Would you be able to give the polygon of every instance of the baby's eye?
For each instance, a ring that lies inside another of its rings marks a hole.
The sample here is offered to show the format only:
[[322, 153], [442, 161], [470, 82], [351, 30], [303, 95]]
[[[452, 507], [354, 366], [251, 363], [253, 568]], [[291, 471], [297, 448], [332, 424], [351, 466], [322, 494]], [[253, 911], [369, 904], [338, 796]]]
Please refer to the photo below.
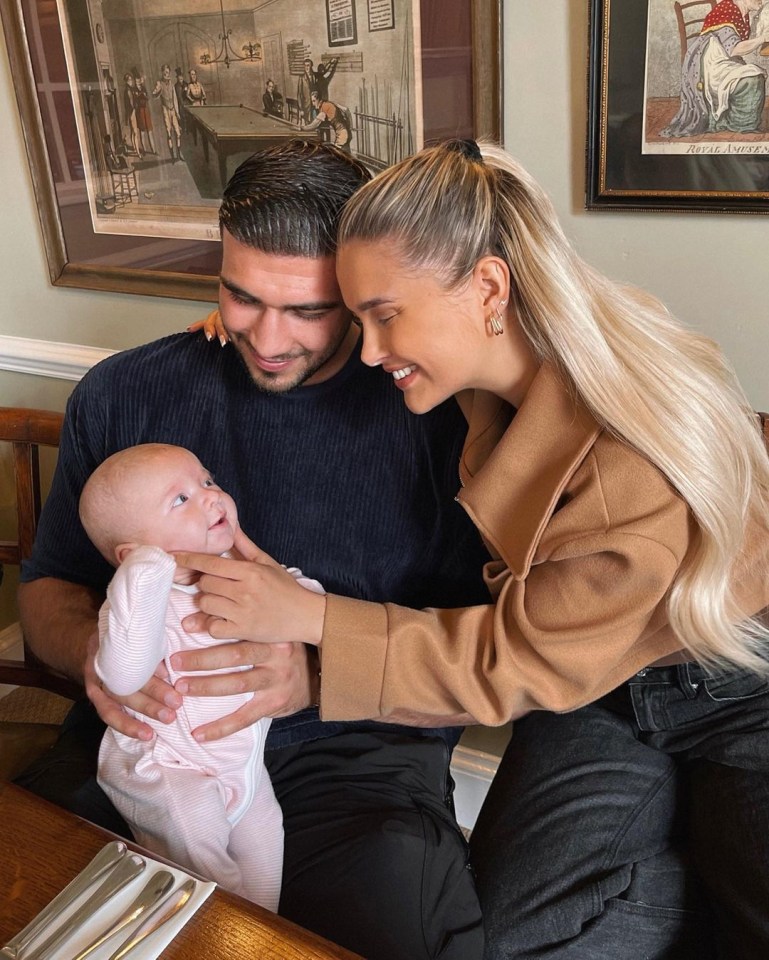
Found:
[[213, 479], [209, 478], [207, 478], [207, 479], [203, 481], [203, 486], [206, 487], [211, 487], [215, 486]]
[[190, 498], [185, 494], [180, 494], [173, 500], [172, 506], [176, 506], [184, 504]]

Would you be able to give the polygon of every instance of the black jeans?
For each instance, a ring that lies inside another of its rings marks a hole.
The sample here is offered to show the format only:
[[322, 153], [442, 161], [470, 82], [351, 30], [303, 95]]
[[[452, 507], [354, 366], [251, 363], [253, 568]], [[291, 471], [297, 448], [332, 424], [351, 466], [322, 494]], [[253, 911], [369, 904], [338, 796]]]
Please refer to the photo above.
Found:
[[608, 960], [758, 960], [769, 956], [769, 684], [755, 675], [737, 672], [711, 677], [693, 663], [675, 667], [647, 669], [598, 702], [569, 714], [534, 713], [515, 723], [513, 735], [472, 836], [471, 850], [486, 927], [488, 959]]
[[[483, 926], [465, 841], [452, 815], [448, 748], [443, 739], [385, 733], [352, 732], [266, 752], [266, 762], [284, 817], [285, 847], [280, 914], [371, 960], [481, 960], [483, 953]], [[73, 812], [125, 837], [131, 834], [94, 779], [103, 726], [88, 700], [74, 705], [52, 750], [17, 779], [18, 784]]]

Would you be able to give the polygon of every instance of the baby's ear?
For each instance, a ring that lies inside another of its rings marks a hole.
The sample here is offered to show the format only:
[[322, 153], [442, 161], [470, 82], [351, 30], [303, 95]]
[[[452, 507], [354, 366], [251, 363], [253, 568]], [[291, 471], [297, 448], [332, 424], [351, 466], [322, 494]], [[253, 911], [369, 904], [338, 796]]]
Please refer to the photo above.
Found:
[[125, 542], [117, 545], [114, 549], [114, 555], [117, 567], [118, 566], [123, 563], [126, 557], [135, 549], [140, 545], [135, 542]]

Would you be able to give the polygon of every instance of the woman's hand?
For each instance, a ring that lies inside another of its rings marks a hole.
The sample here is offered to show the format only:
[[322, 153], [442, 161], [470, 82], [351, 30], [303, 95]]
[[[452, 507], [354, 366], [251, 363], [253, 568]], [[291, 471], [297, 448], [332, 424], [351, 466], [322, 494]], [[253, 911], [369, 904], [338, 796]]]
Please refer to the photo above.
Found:
[[178, 564], [201, 572], [199, 606], [208, 619], [203, 620], [195, 615], [184, 620], [185, 629], [206, 629], [215, 639], [233, 639], [257, 642], [297, 642], [320, 646], [325, 612], [325, 595], [316, 594], [299, 585], [286, 570], [252, 544], [249, 549], [244, 540], [250, 543], [246, 537], [236, 540], [235, 547], [249, 559], [231, 559], [203, 554], [180, 552], [175, 555]]
[[229, 335], [225, 329], [218, 309], [215, 309], [203, 320], [195, 322], [186, 328], [187, 332], [193, 333], [202, 329], [207, 340], [211, 341], [216, 336], [223, 348], [229, 341]]

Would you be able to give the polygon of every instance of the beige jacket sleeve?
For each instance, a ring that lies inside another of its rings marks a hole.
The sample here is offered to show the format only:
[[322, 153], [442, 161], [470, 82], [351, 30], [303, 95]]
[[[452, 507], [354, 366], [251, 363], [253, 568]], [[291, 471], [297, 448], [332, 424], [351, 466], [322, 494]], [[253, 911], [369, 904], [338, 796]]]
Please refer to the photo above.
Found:
[[[497, 725], [537, 707], [561, 712], [574, 709], [603, 695], [643, 667], [680, 647], [667, 624], [665, 598], [689, 544], [690, 526], [687, 508], [656, 469], [612, 440], [599, 440], [566, 486], [561, 505], [546, 523], [527, 570], [514, 574], [504, 556], [486, 566], [485, 575], [496, 604], [462, 609], [416, 611], [394, 605], [369, 603], [333, 596], [328, 597], [322, 645], [322, 716], [324, 720], [375, 718], [409, 721], [410, 716], [440, 718], [464, 713], [479, 723]], [[505, 546], [505, 532], [488, 530], [474, 517], [488, 542]]]

